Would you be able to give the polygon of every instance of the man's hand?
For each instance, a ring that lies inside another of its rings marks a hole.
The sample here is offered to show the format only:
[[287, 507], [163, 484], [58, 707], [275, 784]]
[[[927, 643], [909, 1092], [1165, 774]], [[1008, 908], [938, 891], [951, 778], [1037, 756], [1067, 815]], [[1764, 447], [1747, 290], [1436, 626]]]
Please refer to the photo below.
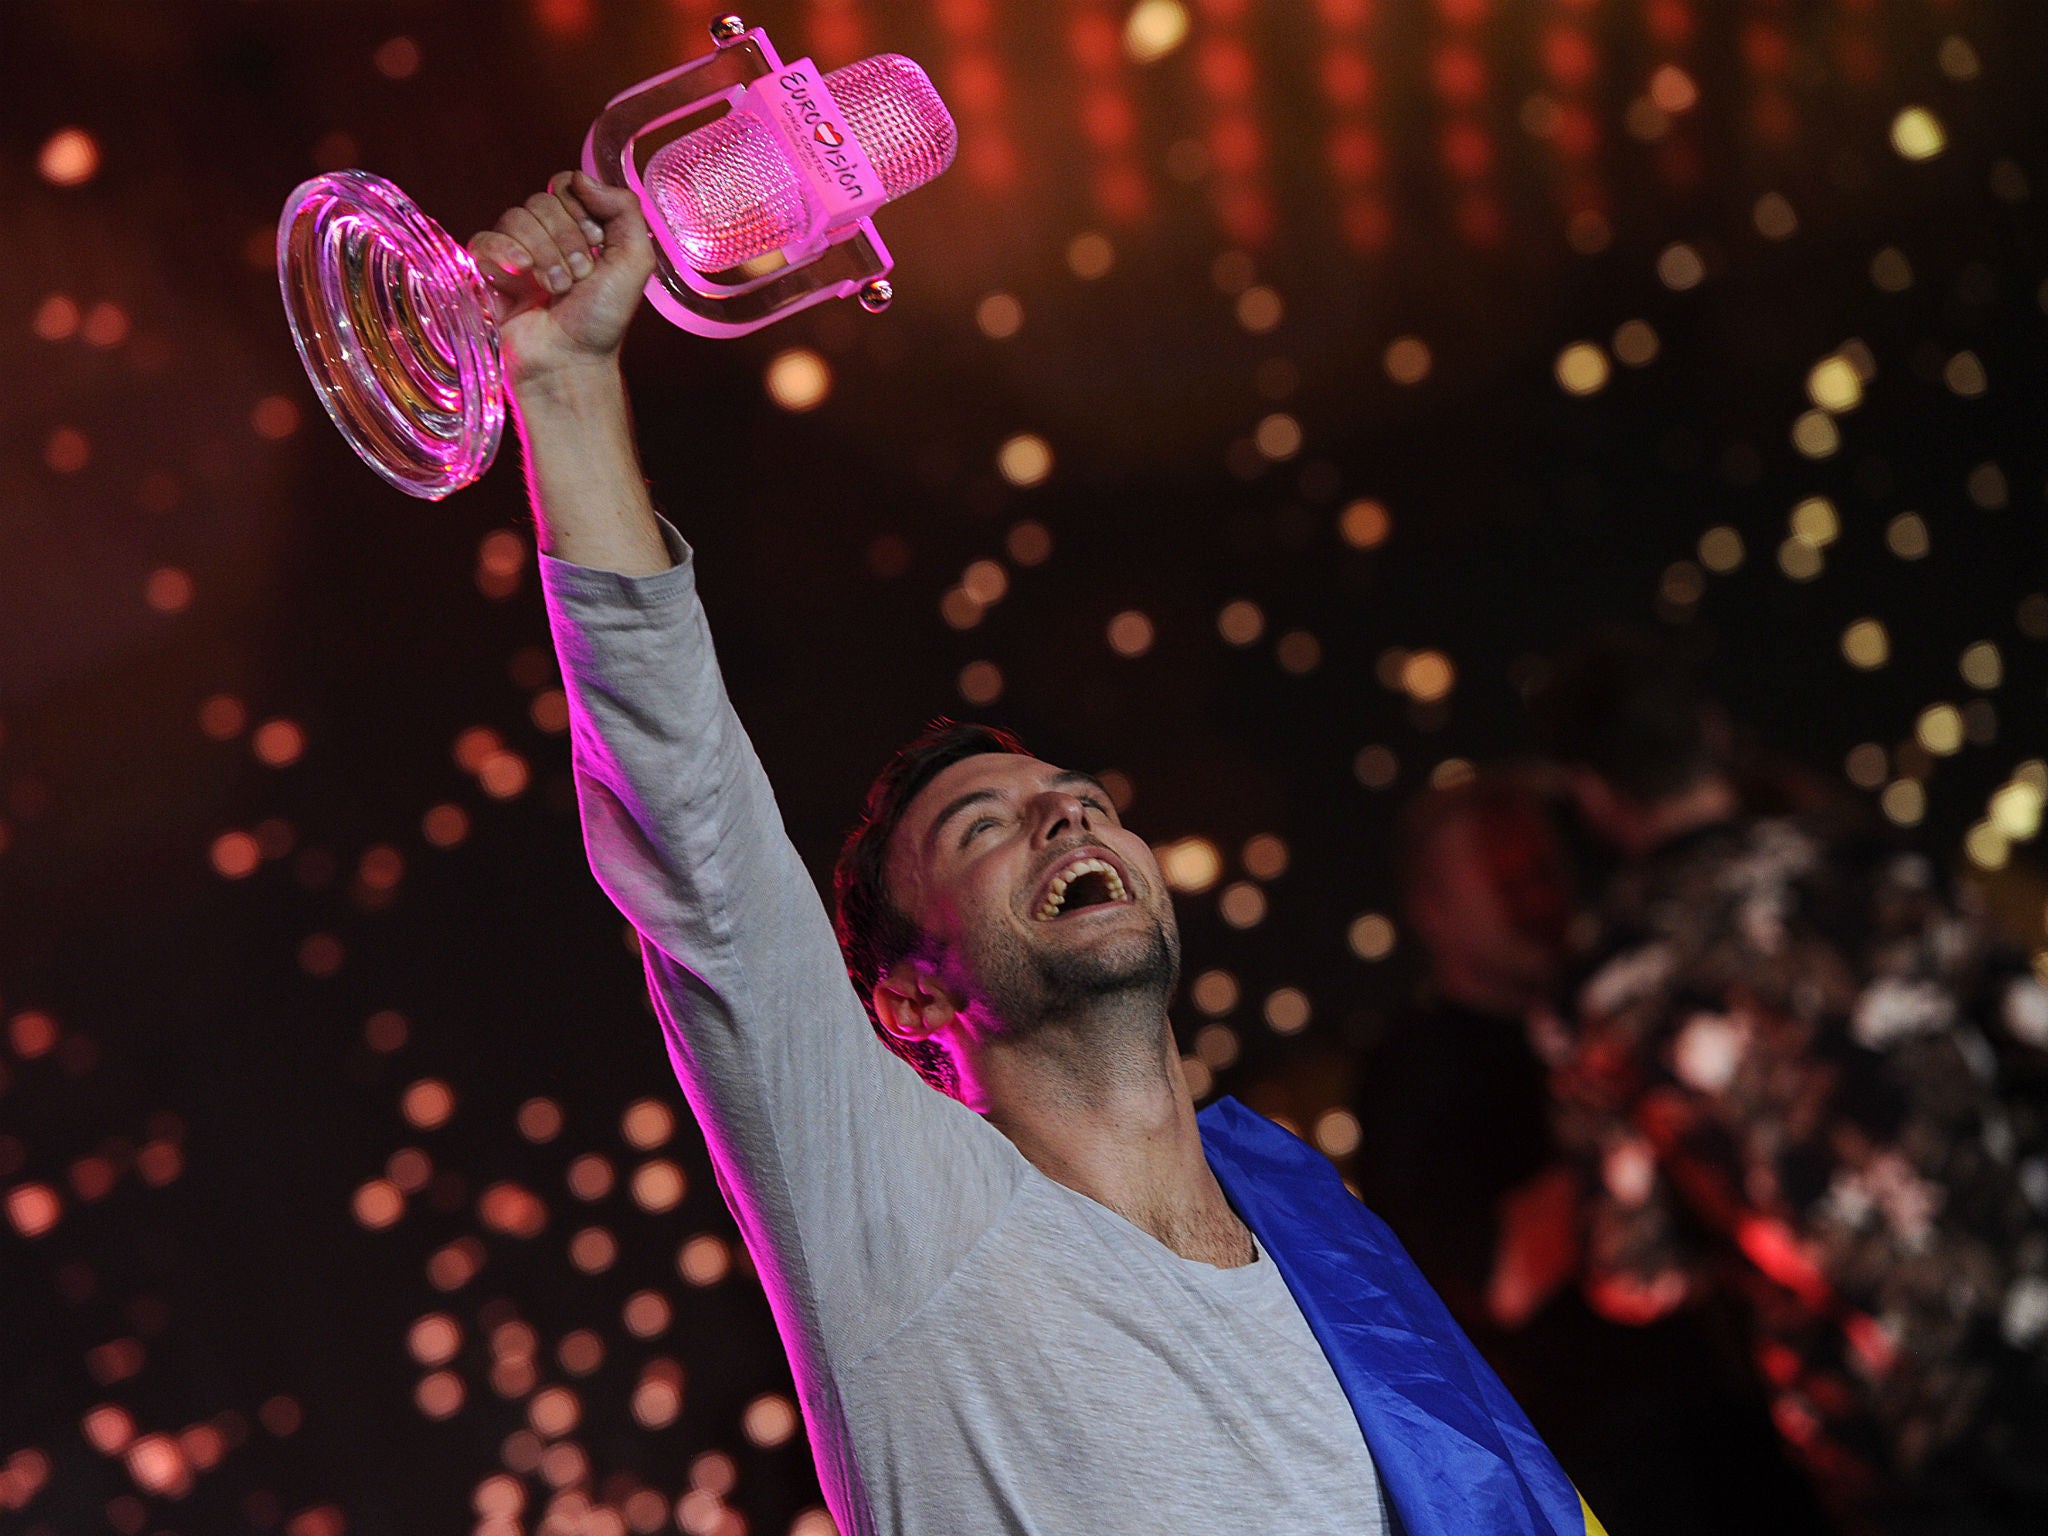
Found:
[[580, 369], [611, 368], [655, 262], [653, 240], [637, 197], [575, 171], [554, 175], [545, 191], [506, 211], [492, 230], [475, 235], [469, 246], [491, 290], [509, 386], [517, 403], [521, 390]]

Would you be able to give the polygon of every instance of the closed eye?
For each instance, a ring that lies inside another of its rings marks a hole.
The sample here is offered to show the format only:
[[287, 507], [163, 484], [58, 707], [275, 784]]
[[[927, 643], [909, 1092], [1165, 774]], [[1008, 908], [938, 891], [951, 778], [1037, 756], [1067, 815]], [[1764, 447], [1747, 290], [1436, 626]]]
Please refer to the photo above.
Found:
[[982, 831], [996, 825], [994, 818], [984, 816], [976, 818], [964, 829], [959, 846], [963, 848]]

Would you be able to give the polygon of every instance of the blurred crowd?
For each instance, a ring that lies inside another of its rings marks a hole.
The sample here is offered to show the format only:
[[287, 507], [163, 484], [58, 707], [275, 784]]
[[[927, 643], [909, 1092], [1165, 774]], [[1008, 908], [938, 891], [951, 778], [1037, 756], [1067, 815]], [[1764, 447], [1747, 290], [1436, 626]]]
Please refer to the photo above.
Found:
[[2048, 1530], [2048, 990], [1935, 859], [1822, 780], [1756, 760], [1677, 658], [1645, 636], [1610, 634], [1559, 660], [1533, 698], [1542, 756], [1430, 790], [1406, 809], [1400, 858], [1404, 912], [1426, 960], [1427, 979], [1362, 1070], [1357, 1181], [1509, 1384], [1614, 1536], [1715, 1531], [1968, 1536]]

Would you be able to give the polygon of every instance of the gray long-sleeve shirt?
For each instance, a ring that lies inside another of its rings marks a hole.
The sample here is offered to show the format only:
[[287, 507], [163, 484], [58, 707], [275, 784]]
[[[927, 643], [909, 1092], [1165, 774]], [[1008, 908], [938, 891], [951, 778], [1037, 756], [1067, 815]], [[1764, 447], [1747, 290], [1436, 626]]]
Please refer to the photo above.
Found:
[[666, 529], [677, 566], [635, 579], [543, 559], [543, 581], [571, 707], [574, 756], [589, 859], [600, 883], [641, 934], [651, 990], [676, 1072], [705, 1133], [788, 1349], [826, 1499], [847, 1535], [961, 1536], [965, 1533], [1377, 1536], [1391, 1524], [1372, 1460], [1336, 1378], [1269, 1258], [1229, 1271], [1183, 1258], [1102, 1205], [1044, 1176], [980, 1116], [932, 1090], [874, 1038], [811, 880], [784, 832], [771, 791], [722, 686], [686, 546]]

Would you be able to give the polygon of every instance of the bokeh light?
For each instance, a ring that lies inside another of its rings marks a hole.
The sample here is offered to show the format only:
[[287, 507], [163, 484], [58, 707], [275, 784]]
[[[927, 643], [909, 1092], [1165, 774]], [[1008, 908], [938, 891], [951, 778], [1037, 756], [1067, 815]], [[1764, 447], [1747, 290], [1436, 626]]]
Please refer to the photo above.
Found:
[[80, 127], [68, 127], [59, 130], [44, 141], [37, 155], [37, 170], [44, 180], [58, 187], [75, 187], [92, 180], [100, 168], [101, 154], [99, 145], [93, 135]]
[[1383, 355], [1383, 365], [1388, 377], [1397, 384], [1405, 386], [1418, 385], [1428, 377], [1434, 364], [1432, 352], [1425, 342], [1415, 336], [1405, 336], [1396, 339], [1387, 346]]
[[1605, 353], [1595, 344], [1581, 341], [1570, 344], [1559, 353], [1553, 370], [1558, 383], [1567, 393], [1583, 396], [1598, 392], [1608, 382], [1611, 370]]
[[1353, 953], [1363, 960], [1374, 961], [1385, 959], [1395, 948], [1396, 933], [1392, 922], [1381, 913], [1369, 912], [1360, 915], [1352, 921], [1347, 932], [1347, 940]]
[[1029, 433], [1019, 433], [1002, 442], [997, 454], [997, 467], [1003, 478], [1015, 487], [1026, 488], [1040, 484], [1051, 474], [1053, 466], [1052, 449], [1042, 437]]
[[1140, 65], [1152, 64], [1172, 53], [1186, 40], [1191, 25], [1187, 9], [1177, 0], [1138, 0], [1126, 17], [1123, 33], [1123, 46], [1130, 59]]
[[1025, 315], [1020, 300], [1005, 291], [986, 295], [976, 308], [976, 322], [982, 333], [992, 339], [1005, 340], [1016, 335], [1023, 327]]
[[767, 365], [764, 382], [770, 398], [781, 408], [792, 413], [802, 413], [817, 409], [830, 395], [832, 380], [830, 367], [822, 356], [807, 348], [791, 348], [776, 354]]
[[1841, 639], [1841, 650], [1844, 657], [1851, 665], [1865, 671], [1884, 666], [1890, 660], [1890, 640], [1884, 625], [1874, 618], [1864, 618], [1853, 622], [1844, 629]]
[[1912, 106], [1899, 111], [1891, 124], [1890, 137], [1892, 146], [1901, 157], [1910, 161], [1927, 161], [1941, 154], [1947, 143], [1946, 131], [1938, 117], [1926, 107]]
[[1174, 891], [1192, 894], [1204, 892], [1214, 887], [1224, 871], [1221, 854], [1213, 842], [1201, 837], [1189, 837], [1157, 847], [1153, 851], [1167, 885]]
[[1357, 549], [1373, 549], [1384, 543], [1391, 534], [1393, 525], [1391, 516], [1383, 504], [1373, 499], [1358, 499], [1347, 504], [1340, 515], [1339, 524], [1340, 532], [1346, 543]]
[[1155, 643], [1156, 633], [1152, 620], [1145, 614], [1137, 610], [1126, 610], [1113, 616], [1107, 625], [1106, 636], [1110, 647], [1117, 655], [1127, 658], [1141, 657], [1150, 651]]
[[1237, 599], [1226, 604], [1218, 613], [1217, 626], [1219, 634], [1227, 644], [1239, 647], [1247, 646], [1257, 641], [1264, 632], [1265, 618], [1258, 604], [1247, 599]]
[[1298, 988], [1282, 987], [1269, 994], [1263, 1003], [1262, 1013], [1269, 1027], [1277, 1034], [1286, 1035], [1298, 1034], [1307, 1027], [1314, 1013], [1308, 996]]

